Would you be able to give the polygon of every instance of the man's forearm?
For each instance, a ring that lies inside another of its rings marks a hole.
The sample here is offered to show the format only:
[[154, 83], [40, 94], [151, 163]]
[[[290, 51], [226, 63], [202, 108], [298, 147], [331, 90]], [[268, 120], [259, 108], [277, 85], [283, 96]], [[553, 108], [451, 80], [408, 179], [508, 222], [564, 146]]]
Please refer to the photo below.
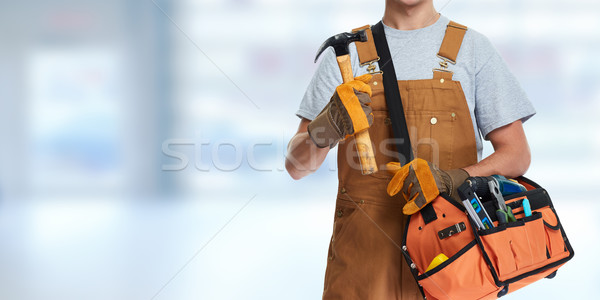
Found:
[[463, 169], [468, 172], [470, 176], [488, 176], [497, 174], [512, 178], [523, 175], [529, 167], [531, 159], [531, 155], [528, 143], [520, 120], [496, 129], [488, 134], [489, 139], [493, 146], [495, 152], [475, 165], [469, 166]]
[[285, 163], [286, 169], [292, 178], [296, 180], [300, 179], [316, 171], [321, 165], [325, 159], [330, 148], [328, 147], [322, 148], [318, 148], [311, 139], [307, 132], [298, 132], [291, 140], [288, 146], [288, 152], [286, 156], [286, 161]]
[[499, 149], [486, 158], [474, 165], [463, 168], [468, 172], [470, 176], [489, 176], [497, 174], [512, 178], [525, 174], [530, 164], [530, 160], [531, 158], [529, 150], [525, 151], [519, 151], [515, 149], [506, 148], [508, 149]]

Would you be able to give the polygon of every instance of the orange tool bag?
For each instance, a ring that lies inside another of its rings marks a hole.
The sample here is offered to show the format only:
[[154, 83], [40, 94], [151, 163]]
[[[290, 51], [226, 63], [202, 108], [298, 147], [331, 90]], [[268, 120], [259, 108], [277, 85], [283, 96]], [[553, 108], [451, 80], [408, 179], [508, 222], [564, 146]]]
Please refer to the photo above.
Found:
[[[517, 181], [528, 190], [504, 197], [506, 206], [512, 208], [516, 221], [499, 224], [497, 218], [493, 213], [489, 214], [494, 226], [488, 229], [478, 230], [477, 223], [469, 217], [464, 206], [445, 195], [441, 195], [417, 213], [409, 217], [402, 245], [402, 252], [409, 265], [425, 299], [494, 299], [505, 295], [543, 278], [552, 278], [556, 275], [557, 269], [573, 257], [574, 253], [547, 192], [537, 184], [524, 177], [518, 177]], [[482, 203], [488, 212], [495, 212], [494, 203], [483, 199]], [[525, 216], [523, 205], [524, 199], [528, 200], [531, 210], [530, 216]], [[431, 266], [434, 261], [443, 261], [435, 267]], [[444, 254], [443, 259], [439, 259], [440, 254]]]

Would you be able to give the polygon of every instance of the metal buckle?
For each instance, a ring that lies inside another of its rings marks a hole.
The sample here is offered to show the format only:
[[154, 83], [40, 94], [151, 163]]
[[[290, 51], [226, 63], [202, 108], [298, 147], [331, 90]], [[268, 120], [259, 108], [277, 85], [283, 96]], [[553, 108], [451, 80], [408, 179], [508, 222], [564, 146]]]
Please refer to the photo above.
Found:
[[437, 57], [441, 59], [446, 63], [449, 62], [454, 65], [456, 64], [456, 62], [440, 55], [438, 54], [437, 53]]
[[373, 60], [363, 63], [360, 64], [361, 67], [368, 65], [366, 69], [367, 69], [368, 74], [374, 75], [377, 74], [381, 74], [384, 72], [382, 71], [375, 71], [376, 67], [377, 68], [374, 64], [374, 63], [379, 61], [380, 59], [380, 57], [378, 57], [374, 60]]
[[433, 71], [439, 71], [444, 72], [453, 73], [452, 71], [448, 70], [448, 63], [450, 63], [454, 65], [456, 62], [440, 55], [438, 53], [437, 57], [443, 60], [439, 62], [440, 68], [434, 68]]
[[431, 70], [435, 71], [444, 72], [450, 73], [452, 73], [454, 72], [446, 69], [434, 68]]
[[444, 239], [461, 232], [466, 230], [466, 226], [464, 222], [460, 222], [460, 223], [455, 224], [444, 229], [439, 231], [438, 234], [439, 240]]

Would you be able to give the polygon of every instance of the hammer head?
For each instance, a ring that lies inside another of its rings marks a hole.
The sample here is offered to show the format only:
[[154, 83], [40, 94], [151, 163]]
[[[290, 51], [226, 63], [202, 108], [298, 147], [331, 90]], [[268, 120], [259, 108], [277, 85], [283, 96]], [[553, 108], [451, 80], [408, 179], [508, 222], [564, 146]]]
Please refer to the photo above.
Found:
[[355, 33], [350, 33], [346, 32], [335, 35], [327, 39], [320, 47], [315, 58], [315, 63], [323, 51], [327, 48], [331, 46], [334, 48], [336, 56], [340, 56], [344, 55], [349, 54], [349, 49], [348, 47], [350, 43], [357, 41], [363, 42], [367, 41], [367, 35], [365, 30], [362, 30]]

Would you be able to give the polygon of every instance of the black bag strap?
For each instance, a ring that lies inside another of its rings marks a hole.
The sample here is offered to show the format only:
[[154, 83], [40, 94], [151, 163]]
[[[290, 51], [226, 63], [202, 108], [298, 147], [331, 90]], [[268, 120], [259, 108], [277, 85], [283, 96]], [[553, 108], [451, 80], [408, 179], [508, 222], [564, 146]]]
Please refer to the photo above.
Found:
[[394, 136], [398, 142], [395, 144], [400, 155], [399, 159], [401, 166], [413, 160], [413, 156], [405, 116], [399, 90], [395, 71], [386, 38], [382, 22], [381, 21], [372, 27], [373, 38], [377, 52], [380, 58], [379, 63], [380, 70], [383, 71], [383, 83], [386, 101], [391, 121]]
[[421, 215], [425, 224], [426, 225], [433, 221], [437, 220], [437, 214], [431, 203], [429, 203], [420, 210]]

